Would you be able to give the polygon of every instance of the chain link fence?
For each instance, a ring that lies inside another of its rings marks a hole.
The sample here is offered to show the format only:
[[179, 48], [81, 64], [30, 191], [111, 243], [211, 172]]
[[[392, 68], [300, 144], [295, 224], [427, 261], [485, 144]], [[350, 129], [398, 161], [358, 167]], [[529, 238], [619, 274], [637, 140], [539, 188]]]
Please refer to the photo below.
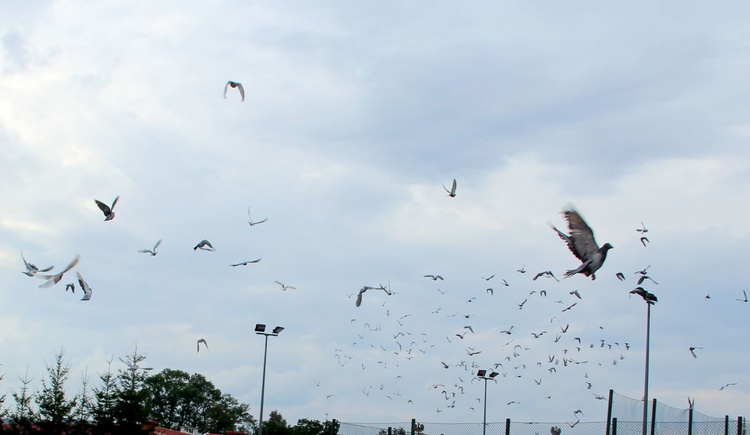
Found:
[[746, 429], [746, 421], [742, 416], [731, 420], [728, 415], [722, 418], [711, 417], [700, 413], [691, 408], [685, 409], [677, 408], [659, 403], [654, 399], [647, 411], [647, 420], [645, 429], [643, 419], [643, 401], [626, 397], [610, 391], [608, 405], [608, 420], [604, 422], [516, 422], [509, 419], [504, 422], [472, 423], [440, 423], [422, 422], [415, 419], [410, 422], [380, 423], [350, 423], [340, 422], [338, 435], [561, 435], [645, 435], [665, 435], [748, 435]]

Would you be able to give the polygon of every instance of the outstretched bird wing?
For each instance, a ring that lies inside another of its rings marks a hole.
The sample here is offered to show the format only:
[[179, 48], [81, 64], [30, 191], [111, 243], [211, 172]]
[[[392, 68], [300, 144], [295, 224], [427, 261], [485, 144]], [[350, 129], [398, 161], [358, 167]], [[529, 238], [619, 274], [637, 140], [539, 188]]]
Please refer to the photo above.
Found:
[[551, 226], [566, 243], [571, 251], [577, 258], [583, 262], [590, 261], [596, 256], [600, 255], [599, 247], [595, 240], [593, 231], [573, 206], [569, 205], [563, 212], [564, 216], [568, 222], [569, 230], [569, 236], [563, 233], [551, 224]]

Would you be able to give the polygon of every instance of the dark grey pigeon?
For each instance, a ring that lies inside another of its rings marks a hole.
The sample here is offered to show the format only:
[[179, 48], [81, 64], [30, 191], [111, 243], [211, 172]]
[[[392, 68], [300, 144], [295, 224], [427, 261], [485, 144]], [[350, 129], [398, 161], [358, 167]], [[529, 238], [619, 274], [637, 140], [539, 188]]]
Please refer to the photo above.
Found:
[[586, 276], [590, 276], [592, 280], [596, 279], [595, 273], [603, 264], [606, 258], [608, 250], [613, 248], [609, 243], [605, 243], [603, 246], [599, 247], [595, 240], [593, 231], [588, 225], [578, 212], [572, 205], [568, 205], [562, 212], [568, 222], [569, 230], [569, 236], [562, 232], [549, 222], [550, 227], [565, 241], [571, 251], [582, 263], [578, 268], [566, 271], [564, 278], [567, 278], [581, 272]]
[[114, 219], [115, 215], [114, 210], [115, 206], [119, 199], [119, 194], [114, 200], [111, 206], [109, 206], [100, 201], [95, 199], [96, 204], [103, 213], [105, 217], [105, 221], [110, 221]]

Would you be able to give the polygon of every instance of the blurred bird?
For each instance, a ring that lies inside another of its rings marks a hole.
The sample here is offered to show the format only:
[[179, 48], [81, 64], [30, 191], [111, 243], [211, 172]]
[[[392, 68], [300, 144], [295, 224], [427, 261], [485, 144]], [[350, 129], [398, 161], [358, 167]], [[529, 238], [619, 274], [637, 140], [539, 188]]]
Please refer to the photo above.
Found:
[[198, 339], [196, 344], [197, 346], [197, 354], [200, 350], [200, 344], [203, 343], [206, 349], [210, 351], [210, 350], [206, 341], [204, 338], [199, 338], [201, 339]]
[[282, 291], [285, 291], [289, 289], [292, 290], [292, 289], [296, 289], [296, 287], [286, 285], [278, 281], [274, 281], [282, 287]]
[[702, 349], [702, 347], [696, 347], [692, 346], [688, 348], [692, 356], [697, 359], [697, 356], [695, 352], [696, 349]]
[[623, 273], [622, 272], [618, 272], [617, 274], [616, 272], [616, 276], [620, 281], [624, 281], [625, 279], [625, 277]]
[[720, 387], [719, 391], [724, 391], [722, 390], [730, 386], [737, 385], [737, 383], [735, 382], [733, 383], [728, 383]]
[[641, 233], [645, 233], [649, 231], [645, 226], [643, 222], [641, 222], [641, 228], [636, 229], [636, 231]]
[[445, 191], [448, 192], [448, 196], [451, 197], [455, 197], [456, 195], [457, 183], [455, 179], [453, 179], [452, 186], [450, 190], [443, 185]]
[[248, 222], [250, 226], [255, 226], [253, 225], [261, 224], [267, 221], [268, 219], [267, 217], [259, 221], [253, 221], [251, 215], [250, 211], [250, 207], [248, 207], [248, 215], [250, 219]]
[[66, 286], [65, 290], [66, 292], [69, 290], [73, 293], [75, 293], [75, 283], [67, 283]]
[[88, 284], [83, 278], [79, 272], [76, 272], [76, 273], [80, 287], [83, 291], [84, 295], [81, 301], [88, 301], [91, 299], [92, 295], [92, 290], [89, 286]]
[[744, 299], [737, 299], [735, 300], [743, 302], [747, 303], [748, 301], [748, 299], [747, 294], [745, 290], [741, 291], [743, 292]]
[[658, 300], [656, 296], [654, 294], [650, 293], [641, 287], [636, 287], [635, 289], [630, 291], [631, 294], [637, 294], [641, 296], [647, 303], [652, 305], [656, 303]]
[[140, 253], [148, 253], [152, 255], [150, 256], [153, 256], [157, 255], [156, 249], [159, 247], [162, 241], [160, 238], [155, 244], [151, 250], [147, 249], [143, 249], [138, 251]]
[[224, 97], [226, 100], [227, 96], [227, 92], [229, 87], [233, 88], [237, 88], [239, 90], [243, 103], [245, 99], [245, 93], [243, 85], [239, 82], [235, 82], [230, 80], [226, 83], [224, 91]]
[[576, 296], [579, 299], [583, 299], [578, 291], [579, 290], [575, 290], [568, 293], [571, 295], [572, 295]]
[[644, 247], [646, 247], [646, 244], [647, 242], [650, 243], [649, 239], [647, 237], [643, 236], [640, 239], [641, 242]]
[[232, 264], [230, 266], [234, 267], [241, 266], [245, 266], [249, 264], [252, 264], [257, 263], [262, 260], [261, 259], [260, 257], [259, 259]]
[[647, 279], [651, 281], [655, 284], [658, 285], [658, 283], [649, 276], [647, 275], [643, 275], [638, 279], [637, 284], [640, 285]]
[[553, 272], [549, 271], [545, 271], [537, 273], [532, 280], [534, 280], [534, 281], [540, 277], [544, 276], [553, 278], [554, 279], [558, 282], [561, 282], [554, 276]]
[[37, 275], [39, 278], [47, 280], [44, 284], [40, 285], [39, 288], [48, 288], [58, 283], [62, 279], [63, 275], [71, 269], [76, 266], [80, 258], [78, 254], [67, 267], [63, 270], [56, 274], [52, 275]]
[[443, 280], [443, 277], [439, 275], [424, 275], [424, 277], [430, 278], [435, 281], [438, 280]]
[[595, 273], [603, 264], [606, 258], [608, 250], [613, 248], [610, 244], [606, 242], [601, 248], [597, 244], [592, 230], [578, 212], [572, 205], [568, 205], [562, 212], [568, 222], [569, 230], [569, 236], [557, 229], [551, 222], [547, 222], [550, 226], [568, 246], [570, 250], [582, 263], [578, 268], [566, 271], [565, 278], [581, 273], [586, 276], [590, 276], [593, 281], [596, 278]]
[[201, 241], [192, 249], [196, 250], [199, 249], [209, 251], [216, 251], [208, 240], [205, 239]]
[[119, 194], [114, 200], [111, 206], [109, 206], [100, 201], [95, 199], [95, 202], [99, 208], [103, 213], [105, 217], [105, 221], [111, 221], [115, 216], [114, 209], [119, 199]]
[[51, 266], [49, 267], [44, 269], [40, 269], [35, 265], [26, 261], [24, 256], [22, 252], [21, 252], [24, 263], [27, 270], [20, 272], [30, 277], [32, 277], [38, 272], [47, 272], [51, 271], [54, 267], [55, 266]]
[[521, 274], [526, 273], [525, 266], [526, 265], [522, 265], [522, 268], [521, 269], [517, 269], [517, 272], [521, 273], [523, 273]]

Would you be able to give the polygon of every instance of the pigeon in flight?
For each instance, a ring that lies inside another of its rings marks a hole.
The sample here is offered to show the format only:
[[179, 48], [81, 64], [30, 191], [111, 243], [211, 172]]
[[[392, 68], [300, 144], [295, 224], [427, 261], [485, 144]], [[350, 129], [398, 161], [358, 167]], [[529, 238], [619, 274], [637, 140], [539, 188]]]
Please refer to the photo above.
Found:
[[206, 349], [210, 351], [210, 350], [205, 339], [203, 338], [199, 338], [201, 339], [198, 339], [196, 344], [197, 346], [197, 353], [199, 353], [200, 349], [200, 344], [203, 343]]
[[595, 241], [593, 231], [584, 220], [578, 212], [572, 205], [568, 205], [562, 212], [568, 222], [569, 230], [569, 236], [559, 230], [550, 221], [548, 223], [552, 229], [556, 231], [560, 238], [565, 241], [571, 251], [582, 263], [577, 269], [569, 270], [565, 273], [565, 278], [581, 273], [586, 276], [590, 276], [593, 281], [596, 278], [595, 273], [603, 264], [607, 255], [607, 251], [613, 247], [607, 242], [603, 246], [599, 247]]
[[722, 390], [730, 386], [737, 385], [737, 383], [735, 382], [733, 383], [728, 383], [720, 387], [719, 391], [724, 391]]
[[623, 281], [625, 280], [625, 276], [622, 272], [618, 272], [617, 271], [616, 276], [618, 279], [618, 280]]
[[521, 274], [526, 273], [525, 266], [526, 265], [522, 265], [522, 268], [521, 269], [517, 269], [517, 272], [521, 273], [523, 273]]
[[260, 258], [255, 260], [242, 262], [234, 264], [229, 265], [233, 267], [241, 266], [245, 266], [249, 264], [259, 263], [258, 262], [262, 260]]
[[201, 241], [192, 249], [196, 250], [199, 249], [209, 251], [216, 251], [208, 240], [205, 239]]
[[49, 267], [44, 269], [40, 269], [35, 265], [26, 261], [25, 258], [22, 252], [22, 258], [24, 262], [25, 266], [27, 270], [20, 272], [26, 274], [27, 276], [32, 277], [38, 272], [47, 272], [51, 271], [54, 267], [55, 266], [51, 266]]
[[71, 269], [76, 266], [80, 258], [78, 255], [72, 261], [65, 269], [58, 273], [53, 275], [36, 275], [43, 279], [48, 280], [43, 284], [38, 287], [40, 288], [47, 288], [51, 287], [56, 284], [62, 279], [63, 275]]
[[89, 286], [88, 284], [83, 278], [80, 273], [81, 272], [76, 272], [77, 278], [80, 286], [84, 293], [84, 295], [81, 301], [88, 301], [91, 299], [92, 295], [92, 290]]
[[250, 226], [255, 226], [253, 225], [261, 224], [267, 221], [268, 219], [267, 217], [259, 221], [253, 221], [252, 218], [250, 211], [250, 207], [248, 207], [248, 215], [250, 219], [248, 222]]
[[702, 349], [702, 347], [698, 347], [692, 346], [688, 348], [692, 356], [697, 359], [697, 354], [695, 352], [696, 349]]
[[747, 303], [748, 301], [748, 299], [747, 294], [745, 290], [741, 291], [743, 292], [744, 299], [735, 299], [738, 301]]
[[630, 291], [631, 294], [637, 294], [641, 296], [647, 303], [652, 305], [656, 303], [658, 301], [657, 297], [653, 294], [647, 291], [641, 287], [636, 287], [635, 289]]
[[292, 286], [286, 285], [278, 281], [276, 281], [274, 282], [278, 284], [282, 287], [282, 291], [291, 290], [295, 289], [297, 288]]
[[641, 222], [641, 228], [637, 228], [636, 231], [640, 233], [645, 233], [649, 231], [645, 226], [643, 222]]
[[549, 271], [545, 271], [537, 273], [532, 280], [534, 280], [534, 281], [540, 277], [544, 276], [553, 278], [554, 279], [558, 282], [561, 282], [554, 276], [553, 272], [548, 270]]
[[243, 85], [239, 82], [235, 82], [230, 80], [226, 83], [224, 91], [224, 99], [228, 98], [227, 97], [227, 92], [229, 87], [233, 88], [237, 88], [239, 90], [243, 103], [245, 99], [245, 94]]
[[150, 256], [155, 256], [157, 255], [157, 251], [156, 250], [160, 245], [162, 241], [161, 239], [157, 241], [154, 246], [153, 249], [149, 250], [150, 249], [144, 249], [137, 251], [140, 253], [148, 253], [152, 255]]
[[456, 195], [456, 193], [457, 183], [455, 179], [453, 179], [452, 186], [450, 190], [443, 185], [444, 190], [447, 192], [449, 197], [455, 197]]
[[387, 293], [386, 294], [390, 295], [394, 294], [385, 287], [381, 285], [380, 287], [375, 287], [365, 286], [361, 289], [360, 290], [357, 296], [355, 303], [356, 307], [360, 307], [362, 302], [362, 295], [368, 290], [382, 290]]
[[119, 194], [114, 200], [111, 206], [109, 206], [100, 201], [95, 199], [95, 202], [99, 208], [103, 213], [105, 217], [105, 221], [109, 221], [113, 220], [115, 216], [114, 209], [119, 199]]
[[443, 277], [439, 275], [424, 275], [424, 277], [430, 278], [435, 281], [438, 280], [443, 280]]
[[643, 236], [639, 238], [643, 246], [646, 247], [648, 242], [649, 243], [650, 243], [649, 239], [647, 237]]

